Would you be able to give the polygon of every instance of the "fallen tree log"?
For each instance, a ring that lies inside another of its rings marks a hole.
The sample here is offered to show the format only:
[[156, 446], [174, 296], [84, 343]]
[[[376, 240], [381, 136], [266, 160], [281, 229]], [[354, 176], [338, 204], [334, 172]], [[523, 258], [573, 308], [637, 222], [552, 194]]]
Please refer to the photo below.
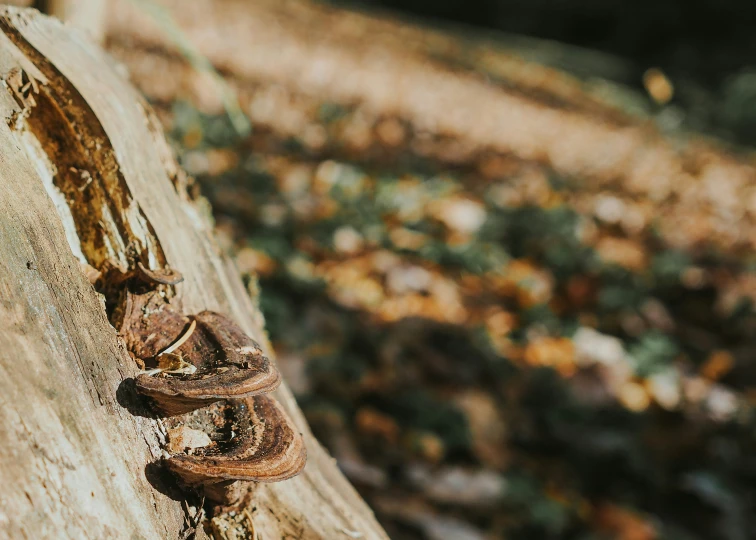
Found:
[[[112, 60], [81, 34], [33, 11], [5, 7], [0, 13], [0, 113], [0, 261], [0, 394], [1, 398], [0, 445], [0, 532], [7, 538], [185, 538], [194, 533], [200, 498], [182, 490], [158, 463], [165, 454], [161, 420], [144, 407], [127, 382], [140, 371], [112, 324], [119, 296], [140, 264], [181, 271], [185, 281], [159, 293], [192, 314], [208, 309], [225, 314], [266, 348], [262, 317], [231, 264], [214, 242], [203, 200], [188, 195], [186, 179], [176, 165], [149, 107], [112, 67]], [[289, 391], [283, 385], [274, 394], [303, 435], [310, 459], [301, 476], [284, 482], [250, 485], [249, 504], [236, 515], [213, 521], [213, 532], [225, 538], [249, 538], [252, 530], [264, 538], [386, 538], [373, 516], [311, 434]]]

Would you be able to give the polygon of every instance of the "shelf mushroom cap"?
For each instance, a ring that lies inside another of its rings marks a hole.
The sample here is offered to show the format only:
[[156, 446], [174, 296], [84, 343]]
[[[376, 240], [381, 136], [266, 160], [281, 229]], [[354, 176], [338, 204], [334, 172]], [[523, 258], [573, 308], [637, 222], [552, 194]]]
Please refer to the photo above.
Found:
[[275, 366], [263, 353], [259, 345], [242, 331], [229, 317], [212, 311], [205, 311], [187, 318], [166, 305], [151, 309], [149, 301], [132, 301], [128, 307], [121, 330], [132, 354], [144, 362], [156, 361], [159, 366], [161, 357], [172, 356], [186, 367], [182, 370], [165, 370], [158, 368], [139, 375], [135, 379], [137, 391], [151, 398], [162, 413], [168, 416], [178, 415], [223, 399], [238, 399], [271, 392], [280, 385], [281, 377]]
[[176, 285], [184, 281], [184, 278], [182, 274], [176, 270], [165, 267], [160, 269], [150, 269], [141, 263], [143, 262], [137, 262], [137, 275], [143, 282], [167, 285]]
[[201, 484], [210, 485], [233, 480], [264, 482], [281, 481], [297, 475], [305, 466], [307, 454], [303, 438], [292, 421], [274, 398], [264, 395], [220, 402], [195, 413], [206, 426], [210, 425], [214, 433], [223, 433], [224, 437], [207, 447], [195, 449], [194, 453], [173, 455], [166, 460], [167, 467], [181, 477], [185, 484], [196, 486]]

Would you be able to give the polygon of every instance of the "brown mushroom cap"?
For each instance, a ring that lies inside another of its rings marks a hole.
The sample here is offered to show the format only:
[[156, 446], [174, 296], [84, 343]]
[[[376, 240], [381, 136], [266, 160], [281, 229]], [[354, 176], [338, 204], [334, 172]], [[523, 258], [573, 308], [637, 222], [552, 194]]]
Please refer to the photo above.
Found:
[[304, 468], [306, 461], [306, 450], [301, 434], [276, 400], [265, 394], [238, 400], [228, 400], [197, 411], [183, 421], [196, 427], [203, 426], [215, 440], [210, 446], [195, 449], [192, 454], [178, 454], [167, 459], [167, 466], [188, 485], [213, 484], [236, 480], [263, 482], [272, 482], [288, 479], [298, 474]]
[[259, 345], [250, 338], [229, 318], [215, 312], [205, 311], [191, 318], [196, 321], [196, 329], [188, 340], [177, 350], [185, 360], [196, 367], [195, 373], [188, 375], [139, 375], [136, 379], [136, 387], [139, 392], [154, 399], [159, 408], [169, 415], [180, 414], [222, 399], [241, 398], [271, 392], [279, 386], [281, 380], [279, 372], [268, 358], [264, 356]]
[[151, 270], [144, 266], [141, 262], [137, 262], [137, 276], [144, 281], [148, 283], [154, 283], [166, 285], [175, 285], [184, 281], [183, 275], [177, 271], [166, 267], [159, 269]]
[[230, 318], [215, 312], [205, 311], [191, 317], [185, 317], [166, 305], [159, 305], [152, 299], [131, 299], [127, 306], [120, 332], [124, 337], [132, 354], [146, 363], [153, 361], [172, 344], [178, 342], [191, 330], [189, 337], [172, 352], [188, 365], [193, 366], [192, 372], [181, 374], [141, 374], [136, 377], [136, 388], [141, 394], [151, 397], [161, 412], [168, 416], [181, 414], [223, 399], [237, 399], [270, 392], [277, 388], [281, 379], [278, 370], [264, 354], [258, 344], [244, 333]]
[[287, 479], [299, 473], [306, 463], [306, 451], [302, 436], [276, 400], [266, 394], [280, 385], [280, 374], [255, 341], [249, 337], [230, 319], [222, 314], [206, 311], [187, 317], [166, 301], [161, 294], [153, 291], [143, 294], [127, 293], [114, 314], [120, 332], [130, 352], [148, 371], [136, 377], [136, 387], [139, 392], [152, 398], [158, 407], [168, 418], [166, 422], [171, 438], [169, 449], [176, 453], [166, 460], [167, 466], [189, 485], [203, 485], [206, 497], [228, 503], [239, 497], [244, 488], [235, 481], [271, 482]]

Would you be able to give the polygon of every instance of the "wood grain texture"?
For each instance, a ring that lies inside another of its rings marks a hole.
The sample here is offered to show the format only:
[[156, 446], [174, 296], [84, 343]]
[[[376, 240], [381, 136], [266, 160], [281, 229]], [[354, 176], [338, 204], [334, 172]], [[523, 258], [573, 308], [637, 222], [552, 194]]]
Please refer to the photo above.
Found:
[[[153, 489], [145, 479], [144, 466], [161, 455], [154, 420], [133, 416], [118, 404], [116, 392], [122, 380], [137, 370], [106, 317], [103, 304], [84, 275], [67, 242], [63, 224], [37, 170], [34, 157], [26, 152], [19, 132], [0, 121], [0, 317], [0, 479], [0, 536], [7, 538], [174, 538], [181, 528], [182, 513], [178, 504]], [[0, 114], [7, 120], [21, 113], [19, 107], [4, 90], [0, 94]], [[0, 64], [5, 70], [19, 54], [5, 41], [0, 49]]]
[[[134, 416], [118, 404], [118, 388], [138, 371], [108, 320], [104, 303], [84, 275], [81, 264], [93, 267], [112, 283], [119, 274], [133, 272], [140, 261], [170, 266], [186, 277], [175, 289], [176, 299], [189, 314], [211, 309], [229, 316], [270, 353], [259, 316], [233, 265], [215, 245], [201, 202], [190, 200], [179, 172], [154, 118], [136, 91], [113, 68], [113, 61], [83, 35], [35, 12], [5, 7], [0, 13], [0, 113], [6, 121], [0, 124], [0, 249], [4, 250], [0, 265], [0, 416], [0, 481], [5, 488], [0, 496], [0, 529], [7, 537], [62, 538], [175, 538], [182, 532], [182, 504], [156, 491], [145, 478], [145, 468], [160, 456], [158, 426], [153, 419]], [[362, 534], [361, 538], [386, 538], [373, 516], [311, 434], [290, 392], [284, 385], [274, 394], [303, 434], [310, 458], [303, 474], [289, 481], [257, 486], [253, 492], [255, 529], [264, 538], [348, 538], [347, 531]]]

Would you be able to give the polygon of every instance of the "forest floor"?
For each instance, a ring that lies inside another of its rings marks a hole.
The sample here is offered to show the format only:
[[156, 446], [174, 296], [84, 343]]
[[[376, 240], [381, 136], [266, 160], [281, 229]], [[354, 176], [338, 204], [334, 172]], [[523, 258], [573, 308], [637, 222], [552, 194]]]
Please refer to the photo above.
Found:
[[[756, 537], [756, 373], [753, 363], [756, 329], [753, 225], [756, 200], [753, 164], [738, 153], [710, 175], [702, 173], [721, 156], [705, 145], [681, 158], [686, 176], [640, 186], [633, 177], [595, 181], [568, 174], [548, 160], [492, 151], [461, 139], [429, 136], [400, 115], [367, 116], [363, 108], [324, 98], [299, 106], [276, 89], [258, 92], [251, 108], [270, 108], [280, 126], [287, 114], [307, 128], [286, 133], [255, 121], [251, 135], [241, 137], [224, 114], [205, 114], [183, 100], [156, 103], [182, 163], [212, 205], [219, 235], [259, 300], [280, 366], [316, 434], [374, 510], [392, 539], [509, 539], [744, 540]], [[666, 166], [665, 155], [646, 157], [641, 179]], [[744, 173], [745, 181], [730, 181], [729, 167]], [[467, 64], [463, 69], [484, 73], [487, 67]], [[596, 154], [596, 164], [611, 161], [612, 155]]]
[[[741, 260], [721, 260], [714, 253], [696, 260], [684, 251], [659, 248], [652, 231], [635, 236], [620, 231], [631, 216], [623, 199], [602, 193], [587, 210], [569, 203], [578, 186], [533, 167], [504, 164], [505, 178], [492, 181], [468, 172], [421, 163], [385, 166], [310, 156], [292, 139], [274, 150], [258, 151], [259, 141], [236, 141], [225, 118], [206, 118], [180, 103], [174, 110], [174, 133], [184, 166], [195, 174], [214, 209], [219, 233], [253, 289], [260, 291], [260, 304], [282, 368], [314, 430], [377, 513], [394, 538], [416, 538], [419, 529], [429, 538], [614, 538], [635, 539], [751, 538], [756, 494], [752, 343], [756, 322], [751, 301], [740, 287], [754, 288]], [[388, 123], [382, 136], [400, 137], [401, 126]], [[327, 122], [338, 122], [338, 112], [323, 108]]]

